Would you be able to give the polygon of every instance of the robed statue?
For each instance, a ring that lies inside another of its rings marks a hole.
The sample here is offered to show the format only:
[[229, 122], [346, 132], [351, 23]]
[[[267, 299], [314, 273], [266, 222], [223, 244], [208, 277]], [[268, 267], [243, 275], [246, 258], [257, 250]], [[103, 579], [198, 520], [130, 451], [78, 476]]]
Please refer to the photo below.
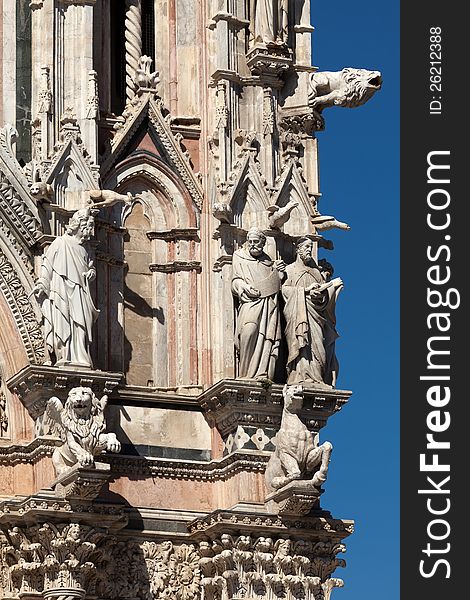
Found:
[[281, 336], [279, 305], [279, 293], [285, 267], [283, 261], [273, 261], [264, 251], [266, 238], [262, 231], [252, 227], [247, 234], [246, 246], [234, 252], [233, 259], [232, 291], [238, 302], [235, 336], [235, 343], [239, 357], [238, 377], [273, 380]]
[[95, 307], [90, 289], [90, 282], [95, 278], [96, 273], [91, 255], [85, 244], [94, 232], [94, 217], [98, 210], [88, 207], [76, 211], [69, 220], [65, 233], [54, 240], [43, 255], [40, 276], [33, 290], [42, 309], [45, 341], [50, 356], [55, 358], [56, 366], [78, 366], [92, 368], [92, 362], [90, 354], [90, 347], [92, 340], [92, 328], [99, 312]]
[[288, 8], [289, 0], [250, 0], [250, 28], [252, 45], [259, 44], [265, 45], [272, 44], [286, 44], [288, 32]]
[[285, 333], [288, 349], [287, 368], [289, 385], [308, 382], [335, 387], [339, 368], [335, 350], [335, 343], [337, 338], [335, 309], [338, 296], [344, 285], [340, 278], [331, 279], [333, 267], [325, 262], [322, 266], [315, 261], [312, 254], [314, 242], [313, 237], [305, 236], [297, 241], [296, 260], [286, 267], [286, 278], [282, 287], [282, 294], [284, 299]]

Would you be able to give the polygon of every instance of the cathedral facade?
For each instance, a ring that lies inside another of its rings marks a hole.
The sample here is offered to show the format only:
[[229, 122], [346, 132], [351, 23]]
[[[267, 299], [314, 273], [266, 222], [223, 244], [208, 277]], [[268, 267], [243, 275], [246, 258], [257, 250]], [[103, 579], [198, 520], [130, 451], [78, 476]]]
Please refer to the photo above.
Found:
[[0, 23], [0, 293], [0, 590], [2, 599], [199, 600], [328, 600], [334, 588], [344, 585], [336, 569], [343, 566], [344, 539], [353, 532], [353, 521], [332, 515], [320, 502], [333, 446], [320, 431], [352, 394], [337, 387], [335, 306], [344, 284], [329, 261], [332, 247], [326, 232], [350, 227], [321, 208], [316, 132], [325, 128], [325, 109], [359, 107], [381, 88], [381, 73], [348, 66], [339, 72], [322, 72], [312, 65], [312, 28], [309, 2], [287, 0], [1, 0]]

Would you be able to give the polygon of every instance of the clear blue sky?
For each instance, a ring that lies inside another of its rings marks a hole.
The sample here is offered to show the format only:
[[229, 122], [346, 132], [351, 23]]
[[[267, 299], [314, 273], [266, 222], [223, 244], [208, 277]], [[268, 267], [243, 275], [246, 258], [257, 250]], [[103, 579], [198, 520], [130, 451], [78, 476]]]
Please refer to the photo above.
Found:
[[347, 66], [381, 70], [384, 82], [383, 87], [366, 105], [355, 109], [335, 108], [325, 109], [326, 129], [318, 134], [321, 193], [320, 211], [349, 223], [352, 229], [348, 232], [335, 230], [324, 234], [336, 244], [334, 251], [320, 251], [335, 267], [335, 273], [346, 283], [337, 305], [337, 326], [340, 336], [336, 346], [340, 365], [339, 388], [353, 390], [349, 404], [333, 417], [321, 434], [321, 441], [330, 440], [334, 447], [328, 478], [321, 504], [339, 518], [353, 518], [356, 522], [356, 532], [346, 540], [347, 552], [341, 556], [348, 562], [345, 569], [337, 569], [335, 575], [344, 579], [345, 587], [332, 593], [335, 600], [398, 600], [399, 593], [399, 151], [399, 1], [383, 2], [337, 0], [333, 2], [312, 2], [313, 46], [313, 63], [321, 70], [338, 70]]

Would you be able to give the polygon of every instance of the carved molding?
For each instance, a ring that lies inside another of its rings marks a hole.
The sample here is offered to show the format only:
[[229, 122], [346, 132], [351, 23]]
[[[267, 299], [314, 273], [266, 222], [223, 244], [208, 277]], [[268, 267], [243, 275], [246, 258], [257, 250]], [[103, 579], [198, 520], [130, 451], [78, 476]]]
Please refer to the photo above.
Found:
[[202, 270], [202, 266], [200, 261], [175, 261], [168, 263], [155, 263], [149, 264], [149, 268], [151, 272], [174, 273], [182, 271], [195, 271], [199, 274]]
[[31, 303], [30, 299], [18, 274], [5, 253], [0, 249], [0, 288], [10, 308], [17, 327], [25, 348], [29, 360], [33, 363], [41, 364], [46, 359], [46, 354], [40, 320]]
[[199, 228], [175, 228], [170, 230], [156, 231], [149, 231], [146, 233], [147, 237], [151, 240], [155, 239], [164, 240], [169, 242], [181, 240], [191, 240], [200, 241], [199, 232]]
[[18, 135], [16, 129], [10, 125], [0, 128], [0, 214], [25, 248], [30, 248], [35, 244], [40, 233], [39, 217], [37, 209], [29, 194], [28, 181], [14, 154], [12, 146]]
[[312, 541], [327, 541], [337, 543], [354, 532], [354, 524], [353, 520], [333, 519], [329, 513], [320, 512], [318, 516], [290, 516], [256, 512], [249, 513], [245, 511], [217, 510], [202, 518], [197, 518], [187, 526], [192, 539], [202, 540], [218, 538], [222, 533], [229, 533], [233, 535], [246, 535], [255, 534], [272, 537], [288, 535], [294, 539], [307, 537]]
[[205, 481], [220, 481], [226, 480], [240, 472], [264, 473], [269, 457], [268, 453], [251, 453], [239, 451], [220, 459], [208, 462], [196, 461], [185, 461], [183, 465], [182, 461], [147, 457], [143, 458], [118, 455], [103, 455], [99, 460], [111, 464], [113, 476], [146, 476], [154, 478], [164, 478]]
[[27, 444], [14, 444], [7, 446], [0, 446], [0, 465], [5, 465], [14, 466], [15, 464], [24, 463], [33, 464], [44, 457], [50, 457], [56, 447], [62, 444], [61, 439], [48, 436], [43, 436], [38, 438]]

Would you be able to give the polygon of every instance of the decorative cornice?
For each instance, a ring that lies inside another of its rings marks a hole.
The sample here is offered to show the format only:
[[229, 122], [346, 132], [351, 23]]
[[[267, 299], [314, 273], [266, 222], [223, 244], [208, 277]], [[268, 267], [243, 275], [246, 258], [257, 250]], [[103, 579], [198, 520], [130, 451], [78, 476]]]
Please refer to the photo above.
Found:
[[206, 481], [216, 481], [225, 480], [240, 472], [248, 472], [263, 473], [270, 456], [269, 452], [263, 453], [235, 452], [230, 455], [221, 459], [213, 460], [209, 462], [173, 460], [147, 457], [143, 458], [119, 455], [113, 455], [107, 454], [100, 457], [100, 461], [110, 463], [112, 476], [146, 476], [160, 478]]
[[42, 436], [25, 445], [19, 444], [14, 444], [7, 446], [0, 446], [0, 464], [12, 466], [16, 464], [23, 463], [33, 464], [42, 458], [51, 456], [55, 448], [63, 443], [60, 439], [50, 436]]
[[266, 534], [270, 536], [286, 534], [293, 538], [307, 535], [317, 538], [318, 541], [328, 539], [337, 543], [354, 532], [354, 521], [350, 520], [332, 519], [328, 514], [317, 516], [291, 517], [256, 512], [250, 513], [242, 511], [217, 510], [205, 517], [196, 519], [188, 525], [188, 529], [193, 539], [205, 539], [201, 536], [218, 537], [221, 532], [233, 534], [256, 534], [261, 535]]
[[32, 418], [36, 419], [43, 414], [46, 402], [52, 394], [65, 397], [68, 389], [79, 386], [91, 387], [94, 393], [100, 397], [105, 394], [112, 394], [121, 380], [123, 375], [119, 373], [84, 369], [59, 367], [44, 365], [28, 365], [6, 382], [10, 391], [16, 394], [24, 405]]
[[119, 529], [125, 525], [128, 520], [122, 505], [72, 500], [58, 497], [52, 490], [47, 489], [30, 496], [16, 496], [11, 499], [0, 501], [0, 526], [8, 525], [13, 526], [27, 523], [32, 524], [46, 521], [63, 523], [72, 520], [79, 523], [92, 524], [98, 521], [101, 527], [105, 527], [109, 529]]
[[[223, 436], [233, 432], [239, 425], [248, 426], [263, 424], [276, 428], [280, 422], [283, 386], [279, 384], [264, 383], [248, 379], [240, 379], [232, 380], [224, 379], [215, 384], [201, 395], [198, 400], [205, 413], [206, 417], [217, 426]], [[337, 390], [303, 385], [303, 409], [298, 415], [311, 431], [318, 432], [327, 422], [328, 418], [341, 409], [351, 395], [350, 391]]]

